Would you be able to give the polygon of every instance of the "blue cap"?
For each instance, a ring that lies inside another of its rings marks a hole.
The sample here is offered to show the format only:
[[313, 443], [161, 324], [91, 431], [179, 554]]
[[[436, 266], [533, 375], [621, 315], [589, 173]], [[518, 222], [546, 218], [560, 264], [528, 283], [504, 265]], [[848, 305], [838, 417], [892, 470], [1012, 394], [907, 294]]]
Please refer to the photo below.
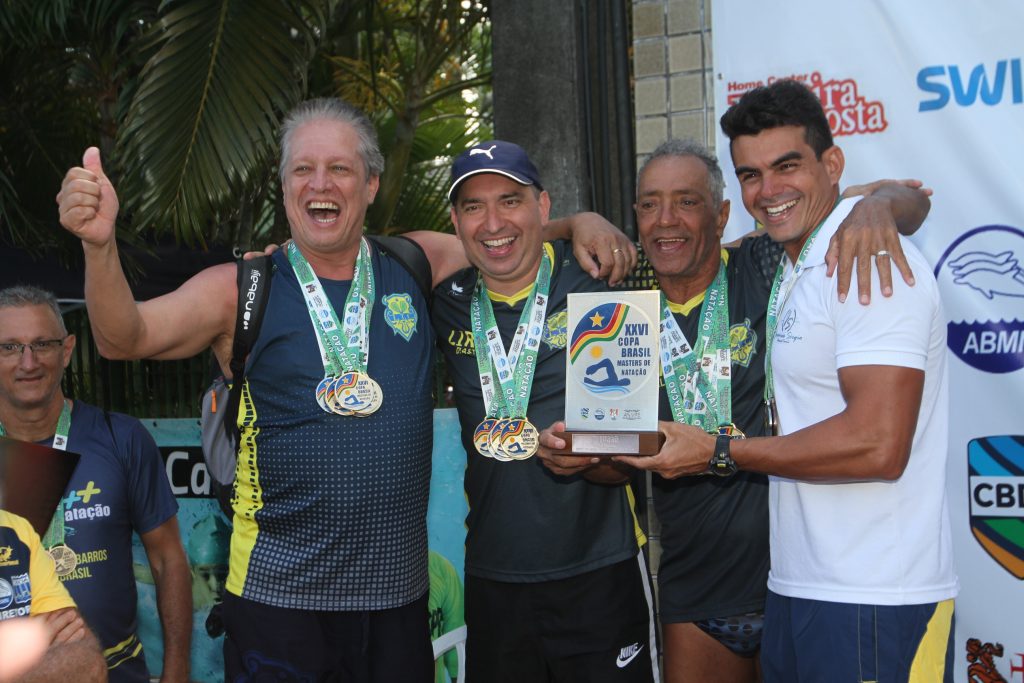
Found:
[[469, 177], [483, 173], [496, 173], [507, 177], [523, 185], [532, 185], [543, 191], [538, 171], [524, 150], [516, 144], [498, 140], [491, 140], [479, 144], [461, 153], [453, 163], [451, 176], [452, 180], [448, 196], [450, 202], [454, 203], [459, 185]]

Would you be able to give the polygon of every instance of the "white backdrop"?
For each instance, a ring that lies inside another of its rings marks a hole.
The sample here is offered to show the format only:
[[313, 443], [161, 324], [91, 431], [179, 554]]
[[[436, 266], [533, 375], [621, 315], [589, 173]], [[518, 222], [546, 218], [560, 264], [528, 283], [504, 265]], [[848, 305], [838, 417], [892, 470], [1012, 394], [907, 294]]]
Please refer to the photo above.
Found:
[[[769, 3], [750, 0], [716, 0], [713, 4], [715, 103], [718, 116], [750, 86], [795, 76], [815, 89], [829, 114], [836, 140], [847, 156], [844, 185], [885, 177], [917, 177], [934, 189], [931, 214], [914, 240], [935, 268], [949, 322], [951, 409], [948, 491], [961, 593], [956, 602], [955, 680], [1024, 682], [1024, 193], [1024, 1], [1000, 0], [966, 3], [956, 0], [856, 0], [842, 4], [808, 0]], [[743, 209], [725, 141], [719, 130], [717, 142], [733, 208], [727, 238], [749, 231], [753, 222]]]

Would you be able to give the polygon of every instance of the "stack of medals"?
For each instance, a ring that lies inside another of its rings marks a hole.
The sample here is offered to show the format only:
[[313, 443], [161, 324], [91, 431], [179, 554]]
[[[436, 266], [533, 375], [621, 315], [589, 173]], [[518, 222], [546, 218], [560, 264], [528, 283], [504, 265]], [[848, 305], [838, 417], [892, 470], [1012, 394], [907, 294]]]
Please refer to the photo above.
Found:
[[810, 234], [804, 244], [794, 265], [793, 273], [784, 280], [785, 264], [787, 257], [784, 255], [777, 268], [769, 299], [766, 318], [765, 386], [764, 390], [765, 422], [768, 435], [777, 437], [780, 433], [779, 418], [775, 399], [773, 374], [771, 361], [773, 341], [777, 327], [779, 315], [803, 270], [803, 264], [810, 249], [815, 241], [822, 226], [828, 217], [825, 218]]
[[319, 280], [293, 241], [288, 244], [287, 255], [299, 281], [313, 325], [321, 355], [325, 376], [315, 390], [316, 403], [326, 412], [346, 416], [368, 417], [382, 406], [383, 396], [380, 386], [367, 374], [370, 319], [374, 297], [374, 283], [369, 245], [364, 237], [361, 242], [350, 288], [344, 307], [344, 321], [340, 321]]
[[486, 416], [473, 433], [474, 448], [482, 455], [504, 462], [527, 459], [535, 454], [539, 445], [539, 432], [526, 418], [539, 347], [544, 328], [552, 267], [550, 258], [545, 250], [539, 269], [537, 280], [524, 306], [515, 335], [506, 354], [490, 300], [486, 293], [482, 277], [478, 276], [471, 302], [471, 317], [476, 359]]
[[660, 336], [662, 372], [667, 396], [675, 421], [691, 425], [711, 433], [726, 434], [735, 438], [742, 438], [743, 434], [731, 421], [731, 349], [728, 308], [728, 284], [724, 259], [713, 282], [706, 292], [700, 315], [700, 324], [696, 350], [690, 345], [678, 325], [662, 292]]
[[[77, 566], [78, 559], [76, 554], [65, 542], [65, 534], [63, 506], [62, 500], [58, 504], [50, 524], [42, 540], [43, 545], [53, 559], [57, 575], [62, 578], [70, 575]], [[71, 412], [69, 402], [65, 399], [55, 432], [52, 447], [66, 452], [71, 421]], [[0, 436], [6, 436], [6, 430], [0, 424]]]

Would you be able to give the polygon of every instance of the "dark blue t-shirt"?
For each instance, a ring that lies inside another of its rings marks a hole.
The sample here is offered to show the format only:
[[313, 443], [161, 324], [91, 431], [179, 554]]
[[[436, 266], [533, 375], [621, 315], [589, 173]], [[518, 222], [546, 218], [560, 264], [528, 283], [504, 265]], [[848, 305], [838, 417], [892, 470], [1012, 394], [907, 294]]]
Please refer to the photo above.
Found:
[[133, 531], [141, 535], [156, 528], [176, 514], [178, 507], [170, 487], [157, 446], [149, 433], [137, 419], [117, 413], [106, 413], [78, 400], [73, 406], [67, 450], [82, 456], [60, 501], [64, 516], [65, 544], [77, 553], [77, 568], [62, 580], [88, 624], [100, 640], [110, 671], [110, 681], [147, 681], [148, 675], [141, 644], [136, 635], [136, 589], [131, 548]]

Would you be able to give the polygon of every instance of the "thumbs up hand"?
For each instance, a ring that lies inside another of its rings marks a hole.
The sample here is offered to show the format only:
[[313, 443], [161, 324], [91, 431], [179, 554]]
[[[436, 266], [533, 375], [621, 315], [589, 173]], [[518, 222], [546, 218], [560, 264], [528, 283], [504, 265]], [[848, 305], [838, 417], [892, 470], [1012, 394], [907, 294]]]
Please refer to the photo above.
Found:
[[115, 222], [119, 207], [117, 195], [111, 183], [104, 173], [99, 148], [89, 147], [84, 153], [81, 167], [73, 167], [66, 174], [56, 200], [58, 204], [61, 224], [88, 245], [103, 246], [113, 241]]

